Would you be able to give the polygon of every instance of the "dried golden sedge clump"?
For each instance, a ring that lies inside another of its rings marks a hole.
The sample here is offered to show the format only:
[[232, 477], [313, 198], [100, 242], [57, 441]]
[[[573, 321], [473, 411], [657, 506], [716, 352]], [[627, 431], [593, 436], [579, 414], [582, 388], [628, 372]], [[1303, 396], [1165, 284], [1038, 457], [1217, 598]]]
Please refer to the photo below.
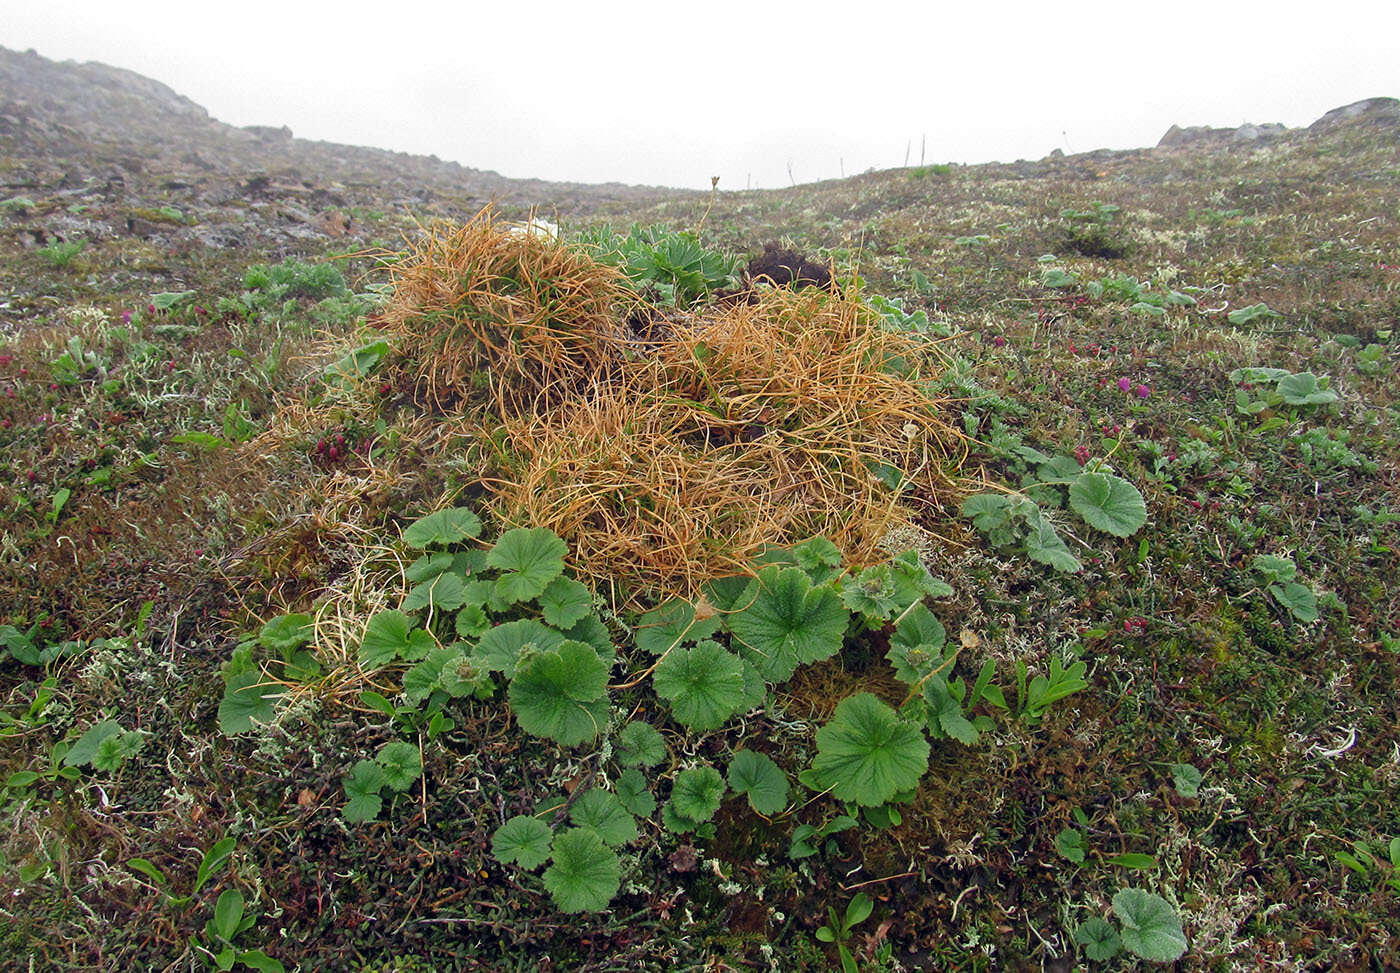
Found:
[[473, 382], [487, 381], [502, 414], [561, 399], [613, 366], [617, 358], [617, 307], [636, 301], [619, 272], [541, 233], [512, 233], [498, 227], [489, 208], [460, 228], [437, 224], [391, 269], [394, 293], [382, 316], [403, 364], [408, 368], [419, 399], [442, 412], [461, 399]]
[[572, 545], [577, 573], [598, 582], [622, 581], [630, 598], [692, 592], [703, 581], [739, 570], [765, 545], [792, 543], [821, 533], [831, 539], [854, 564], [878, 560], [880, 539], [909, 516], [899, 497], [876, 473], [883, 462], [899, 469], [914, 482], [908, 495], [935, 502], [956, 492], [945, 471], [963, 438], [937, 417], [937, 404], [916, 381], [885, 367], [894, 357], [917, 361], [920, 353], [905, 336], [889, 333], [861, 304], [825, 293], [778, 290], [680, 326], [648, 354], [622, 361], [609, 383], [551, 413], [516, 416], [505, 423], [512, 463], [492, 487], [495, 513], [508, 523], [549, 527]]

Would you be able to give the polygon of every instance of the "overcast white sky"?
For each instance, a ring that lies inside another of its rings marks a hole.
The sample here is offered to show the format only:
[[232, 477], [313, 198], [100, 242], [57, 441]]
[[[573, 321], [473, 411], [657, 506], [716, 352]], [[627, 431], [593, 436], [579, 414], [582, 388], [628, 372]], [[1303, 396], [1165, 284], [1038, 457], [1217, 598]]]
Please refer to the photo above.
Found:
[[1040, 158], [1057, 147], [1069, 152], [1153, 145], [1172, 123], [1232, 126], [1248, 121], [1306, 125], [1331, 108], [1372, 96], [1400, 96], [1400, 3], [1335, 0], [1325, 5], [1191, 0], [1035, 3], [855, 0], [844, 4], [712, 0], [632, 2], [357, 2], [146, 0], [0, 0], [0, 45], [58, 60], [98, 60], [161, 80], [229, 124], [288, 125], [301, 137], [429, 154], [515, 177], [705, 188], [716, 174], [722, 189], [769, 188], [909, 164]]

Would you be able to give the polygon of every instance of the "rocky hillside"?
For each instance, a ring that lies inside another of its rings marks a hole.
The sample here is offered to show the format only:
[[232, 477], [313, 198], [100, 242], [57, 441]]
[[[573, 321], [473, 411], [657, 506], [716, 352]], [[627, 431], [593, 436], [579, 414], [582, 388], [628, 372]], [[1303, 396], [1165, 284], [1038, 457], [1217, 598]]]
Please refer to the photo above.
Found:
[[[31, 250], [52, 241], [138, 239], [165, 249], [248, 249], [272, 255], [323, 247], [331, 240], [346, 240], [345, 247], [393, 237], [415, 221], [442, 216], [466, 218], [491, 201], [511, 211], [537, 207], [545, 216], [580, 219], [618, 207], [633, 207], [688, 195], [684, 192], [610, 184], [598, 186], [513, 179], [429, 157], [296, 138], [288, 128], [230, 126], [210, 117], [205, 109], [160, 83], [127, 70], [96, 63], [53, 62], [31, 51], [19, 53], [0, 48], [0, 198], [9, 200], [4, 215], [10, 240]], [[27, 306], [22, 302], [4, 309], [10, 320]]]

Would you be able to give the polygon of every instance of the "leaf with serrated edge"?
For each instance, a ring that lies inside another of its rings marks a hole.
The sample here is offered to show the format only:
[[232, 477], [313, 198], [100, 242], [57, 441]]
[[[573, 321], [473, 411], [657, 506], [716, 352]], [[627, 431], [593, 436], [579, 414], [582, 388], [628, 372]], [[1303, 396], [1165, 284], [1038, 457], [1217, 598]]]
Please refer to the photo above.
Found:
[[1132, 535], [1145, 525], [1147, 518], [1146, 505], [1140, 492], [1129, 482], [1112, 474], [1098, 473], [1082, 473], [1069, 486], [1069, 501], [1071, 506], [1090, 526], [1120, 538]]
[[570, 820], [576, 826], [593, 828], [608, 845], [617, 847], [636, 839], [638, 832], [635, 821], [614, 793], [595, 787], [578, 798], [570, 809]]
[[522, 814], [512, 817], [496, 830], [492, 838], [492, 854], [502, 863], [514, 863], [525, 869], [532, 869], [544, 863], [549, 857], [552, 832], [546, 823], [532, 816]]
[[461, 543], [479, 536], [482, 528], [481, 520], [469, 508], [452, 508], [429, 513], [404, 529], [403, 538], [405, 544], [417, 549]]
[[700, 766], [683, 770], [677, 774], [672, 788], [671, 803], [677, 814], [691, 822], [702, 823], [711, 819], [718, 810], [725, 791], [725, 783], [718, 771], [709, 766]]
[[615, 752], [620, 763], [625, 766], [653, 766], [663, 761], [666, 756], [665, 742], [659, 731], [649, 724], [635, 720], [623, 727], [619, 734]]
[[502, 572], [496, 583], [496, 594], [510, 604], [537, 598], [564, 569], [564, 558], [568, 551], [566, 543], [547, 528], [515, 528], [502, 535], [487, 555], [487, 565]]
[[1113, 908], [1122, 925], [1121, 940], [1126, 948], [1140, 957], [1155, 962], [1173, 962], [1184, 954], [1188, 945], [1176, 912], [1167, 900], [1153, 893], [1138, 889], [1122, 889], [1113, 898]]
[[737, 793], [745, 794], [754, 810], [761, 814], [770, 816], [778, 813], [786, 806], [789, 786], [786, 774], [770, 757], [745, 748], [735, 753], [728, 770], [728, 784]]
[[566, 641], [555, 651], [539, 653], [522, 660], [508, 690], [510, 707], [522, 729], [535, 735], [552, 739], [565, 746], [575, 746], [596, 737], [606, 723], [609, 706], [606, 687], [608, 667], [591, 646], [580, 642]]
[[783, 682], [791, 677], [799, 665], [829, 658], [841, 649], [849, 615], [834, 592], [828, 587], [813, 587], [806, 574], [799, 568], [770, 567], [762, 570], [756, 580], [757, 592], [750, 605], [729, 618], [730, 632], [743, 644], [747, 656], [769, 683]]
[[831, 789], [836, 798], [868, 806], [884, 804], [898, 792], [914, 789], [927, 769], [930, 746], [917, 725], [900, 719], [892, 708], [869, 693], [860, 693], [843, 700], [836, 708], [830, 721], [816, 732], [818, 752], [812, 767], [823, 784]]
[[657, 695], [667, 700], [680, 723], [690, 729], [703, 731], [717, 728], [733, 715], [744, 700], [745, 682], [741, 660], [713, 641], [706, 640], [693, 647], [672, 649], [657, 665], [653, 674], [653, 684]]
[[603, 911], [620, 887], [620, 864], [617, 857], [591, 828], [571, 828], [556, 835], [552, 845], [553, 862], [543, 875], [544, 883], [560, 911], [568, 913]]

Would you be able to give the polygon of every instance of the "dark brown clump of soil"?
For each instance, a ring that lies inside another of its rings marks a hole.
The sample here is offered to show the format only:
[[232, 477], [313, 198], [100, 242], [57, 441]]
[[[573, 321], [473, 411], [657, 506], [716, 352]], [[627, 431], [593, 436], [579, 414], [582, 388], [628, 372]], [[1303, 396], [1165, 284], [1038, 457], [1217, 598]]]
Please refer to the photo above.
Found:
[[752, 282], [764, 281], [776, 286], [790, 285], [796, 289], [811, 286], [817, 286], [827, 289], [831, 288], [831, 275], [828, 267], [811, 260], [795, 251], [781, 248], [775, 244], [766, 244], [762, 254], [752, 259], [748, 265], [748, 276]]

